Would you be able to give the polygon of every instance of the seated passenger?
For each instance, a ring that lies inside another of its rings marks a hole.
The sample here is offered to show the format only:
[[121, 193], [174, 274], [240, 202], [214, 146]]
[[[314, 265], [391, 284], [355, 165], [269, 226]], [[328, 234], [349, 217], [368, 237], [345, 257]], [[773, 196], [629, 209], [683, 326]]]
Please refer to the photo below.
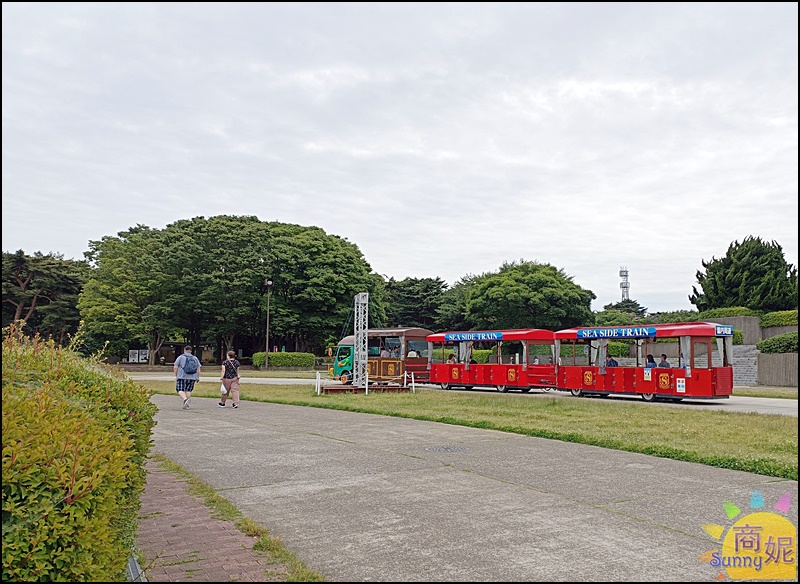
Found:
[[457, 362], [457, 360], [454, 354], [452, 353], [448, 355], [447, 362], [449, 364], [456, 364]]
[[657, 365], [654, 358], [652, 354], [648, 354], [647, 357], [647, 361], [645, 367], [646, 368], [653, 368], [657, 367]]
[[663, 368], [671, 368], [671, 364], [667, 361], [667, 357], [666, 354], [661, 354], [661, 360], [658, 365], [658, 367]]
[[386, 358], [390, 357], [390, 353], [388, 349], [384, 347], [384, 348], [381, 349], [380, 353], [380, 357], [382, 358]]
[[413, 349], [412, 349], [408, 352], [407, 357], [417, 357], [419, 356], [417, 352]]
[[606, 367], [615, 367], [619, 365], [617, 361], [609, 354], [607, 354], [606, 357]]

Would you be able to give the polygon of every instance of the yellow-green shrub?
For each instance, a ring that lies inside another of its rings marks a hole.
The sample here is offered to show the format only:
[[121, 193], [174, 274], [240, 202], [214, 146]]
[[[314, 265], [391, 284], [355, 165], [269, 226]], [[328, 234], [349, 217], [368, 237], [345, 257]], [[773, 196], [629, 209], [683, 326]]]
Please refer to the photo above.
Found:
[[2, 396], [3, 581], [121, 581], [135, 538], [140, 495], [145, 483], [144, 461], [149, 449], [155, 409], [146, 390], [99, 364], [35, 337], [31, 340], [12, 328], [4, 332]]

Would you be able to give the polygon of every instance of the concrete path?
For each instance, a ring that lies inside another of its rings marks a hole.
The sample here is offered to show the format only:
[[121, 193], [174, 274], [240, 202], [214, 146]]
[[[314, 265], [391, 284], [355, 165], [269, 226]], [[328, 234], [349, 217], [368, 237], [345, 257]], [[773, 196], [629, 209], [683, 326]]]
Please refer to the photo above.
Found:
[[217, 408], [215, 399], [192, 398], [190, 410], [182, 410], [178, 397], [157, 395], [151, 399], [160, 407], [153, 433], [154, 450], [164, 454], [213, 487], [247, 516], [276, 534], [301, 560], [333, 582], [506, 581], [713, 581], [720, 572], [701, 560], [701, 555], [720, 546], [701, 529], [704, 523], [731, 527], [722, 503], [729, 500], [747, 512], [753, 491], [760, 491], [769, 509], [787, 492], [792, 496], [788, 518], [797, 526], [797, 482], [600, 448], [451, 425], [323, 409], [242, 401], [239, 410]]
[[[724, 400], [686, 400], [677, 404], [662, 402], [654, 402], [648, 405], [655, 407], [666, 407], [689, 408], [710, 411], [730, 411], [748, 413], [777, 414], [798, 417], [798, 400], [734, 396]], [[240, 382], [244, 384], [259, 384], [304, 385], [314, 387], [314, 379], [281, 378], [251, 378], [243, 377]], [[528, 399], [535, 399], [542, 396], [559, 397], [566, 399], [598, 399], [596, 398], [575, 398], [566, 392], [534, 390], [530, 393], [511, 392], [507, 395], [515, 395]], [[490, 389], [457, 390], [457, 389], [441, 390], [438, 386], [418, 384], [420, 390], [457, 392], [455, 391], [466, 391], [470, 393], [483, 392], [490, 394], [497, 394], [496, 390]], [[175, 377], [162, 375], [146, 374], [130, 374], [132, 380], [147, 380], [172, 381]], [[613, 400], [641, 402], [640, 397], [612, 396]], [[218, 377], [201, 377], [200, 383], [218, 383]]]

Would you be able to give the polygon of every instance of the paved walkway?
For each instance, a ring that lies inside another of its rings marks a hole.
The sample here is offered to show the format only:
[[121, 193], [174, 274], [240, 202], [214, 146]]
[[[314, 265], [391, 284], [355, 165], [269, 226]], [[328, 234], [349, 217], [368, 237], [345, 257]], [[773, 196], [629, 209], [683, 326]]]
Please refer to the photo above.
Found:
[[148, 472], [146, 487], [141, 499], [140, 522], [136, 545], [145, 558], [144, 573], [149, 582], [220, 582], [243, 581], [247, 582], [282, 581], [283, 567], [267, 563], [265, 556], [251, 549], [257, 539], [240, 532], [232, 522], [212, 518], [211, 511], [199, 498], [188, 493], [188, 484], [182, 477], [164, 470], [155, 462], [149, 460], [146, 467]]
[[[348, 582], [633, 581], [714, 581], [721, 575], [708, 564], [707, 552], [719, 544], [702, 529], [703, 524], [730, 527], [723, 502], [730, 501], [744, 509], [756, 492], [770, 505], [789, 499], [792, 506], [781, 513], [797, 525], [797, 482], [644, 455], [475, 428], [319, 408], [244, 401], [238, 410], [216, 408], [217, 399], [194, 397], [191, 410], [182, 410], [175, 396], [152, 396], [159, 408], [152, 447], [211, 486], [251, 520], [270, 529], [301, 561], [330, 581]], [[252, 556], [234, 560], [233, 549], [251, 554], [252, 539], [237, 533], [226, 533], [237, 543], [229, 551], [216, 544], [220, 530], [203, 506], [193, 511], [182, 484], [178, 490], [156, 485], [164, 475], [154, 471], [149, 479], [139, 544], [147, 558], [160, 558], [147, 572], [150, 580], [193, 581], [265, 580], [267, 567]], [[163, 531], [153, 531], [148, 520], [159, 521]], [[186, 529], [186, 534], [173, 536], [170, 529]], [[232, 572], [246, 564], [246, 574]]]

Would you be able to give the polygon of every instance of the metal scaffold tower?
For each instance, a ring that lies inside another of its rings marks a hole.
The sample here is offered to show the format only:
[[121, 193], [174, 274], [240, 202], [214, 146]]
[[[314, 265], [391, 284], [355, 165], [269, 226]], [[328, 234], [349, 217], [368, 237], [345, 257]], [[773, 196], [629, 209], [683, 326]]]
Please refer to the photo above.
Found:
[[620, 284], [622, 301], [629, 300], [629, 292], [630, 284], [628, 278], [629, 273], [627, 267], [623, 266], [620, 269], [619, 274], [623, 281]]
[[353, 373], [353, 385], [362, 388], [366, 388], [367, 382], [368, 350], [368, 314], [369, 294], [365, 292], [356, 294], [354, 302], [354, 350]]

